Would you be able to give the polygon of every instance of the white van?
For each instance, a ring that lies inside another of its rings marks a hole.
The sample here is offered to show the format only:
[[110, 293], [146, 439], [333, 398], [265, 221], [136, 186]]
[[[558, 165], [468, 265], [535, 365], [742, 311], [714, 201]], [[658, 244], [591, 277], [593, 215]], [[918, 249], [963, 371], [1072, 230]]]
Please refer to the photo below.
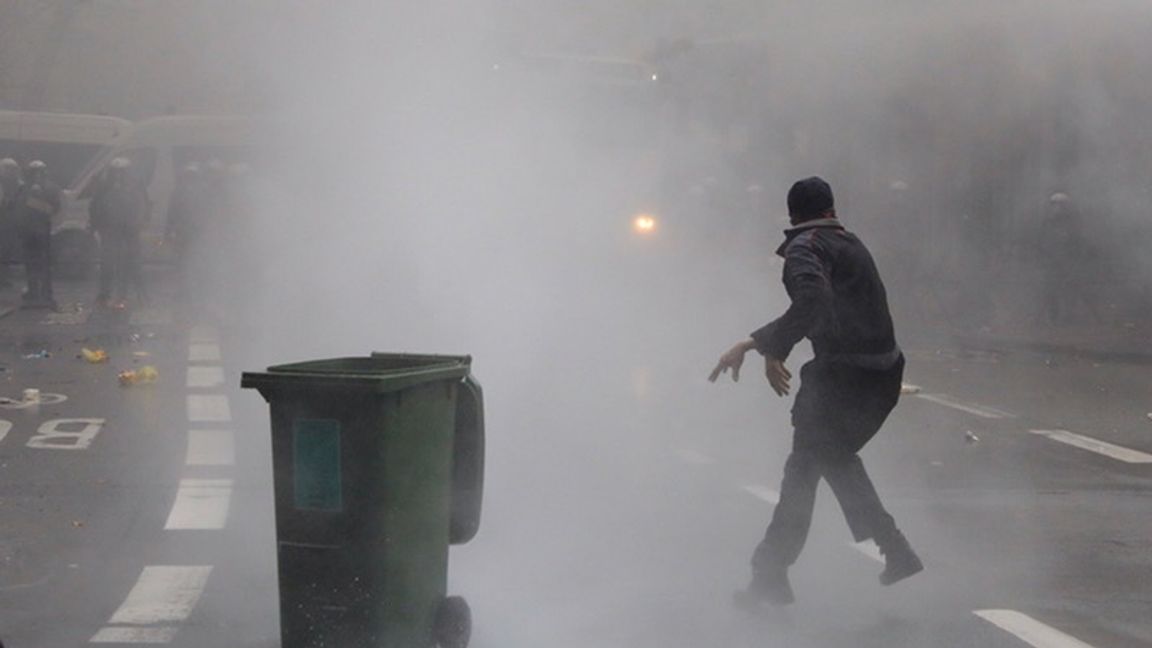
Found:
[[153, 208], [143, 239], [144, 258], [150, 260], [168, 260], [169, 254], [164, 243], [168, 212], [178, 173], [189, 163], [196, 162], [203, 166], [214, 159], [226, 165], [238, 162], [251, 162], [253, 136], [251, 119], [238, 116], [190, 115], [173, 115], [140, 121], [112, 143], [79, 174], [66, 193], [65, 222], [62, 227], [82, 231], [87, 227], [91, 189], [111, 159], [124, 156], [132, 161], [133, 172], [145, 182]]
[[[0, 111], [0, 158], [13, 158], [23, 166], [34, 160], [42, 160], [47, 164], [49, 177], [63, 188], [74, 183], [84, 170], [105, 154], [111, 143], [124, 136], [132, 127], [131, 122], [119, 118], [95, 115], [14, 111]], [[83, 257], [91, 252], [90, 237], [85, 234], [65, 233], [61, 239], [62, 251], [69, 258]], [[19, 260], [18, 251], [8, 249], [15, 255], [0, 262]], [[54, 224], [58, 227], [66, 217], [62, 214]], [[79, 249], [68, 249], [69, 244], [78, 245]], [[60, 259], [61, 255], [54, 251], [54, 257]]]
[[83, 169], [100, 156], [106, 146], [130, 130], [131, 122], [119, 118], [95, 115], [9, 111], [0, 111], [0, 158], [13, 158], [23, 165], [38, 158], [48, 164], [49, 176], [63, 188], [71, 185]]

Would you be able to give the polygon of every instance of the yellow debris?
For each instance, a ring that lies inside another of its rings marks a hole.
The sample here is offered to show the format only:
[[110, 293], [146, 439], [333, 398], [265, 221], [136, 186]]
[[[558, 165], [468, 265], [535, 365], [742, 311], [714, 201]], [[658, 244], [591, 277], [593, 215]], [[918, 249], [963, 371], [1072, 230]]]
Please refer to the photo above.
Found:
[[82, 348], [81, 353], [84, 359], [88, 362], [94, 364], [105, 363], [108, 359], [108, 354], [102, 349], [94, 349]]

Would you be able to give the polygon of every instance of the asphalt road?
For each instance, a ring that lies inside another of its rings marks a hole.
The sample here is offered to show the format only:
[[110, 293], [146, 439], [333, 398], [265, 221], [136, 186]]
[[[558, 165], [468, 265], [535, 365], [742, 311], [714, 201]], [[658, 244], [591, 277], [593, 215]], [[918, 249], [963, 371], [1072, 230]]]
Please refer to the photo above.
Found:
[[[469, 597], [476, 621], [473, 645], [479, 648], [559, 647], [961, 647], [1124, 648], [1152, 645], [1152, 516], [1148, 515], [1152, 476], [1152, 395], [1146, 367], [1022, 353], [996, 355], [911, 347], [907, 382], [917, 385], [863, 456], [886, 503], [927, 564], [925, 573], [889, 589], [875, 582], [881, 567], [871, 548], [854, 546], [828, 490], [822, 487], [809, 545], [792, 574], [799, 603], [783, 612], [750, 617], [731, 608], [731, 593], [747, 579], [747, 559], [770, 514], [788, 445], [787, 402], [771, 396], [754, 363], [738, 385], [705, 382], [714, 350], [709, 348], [672, 360], [647, 355], [588, 370], [555, 371], [527, 383], [503, 372], [497, 358], [479, 356], [475, 369], [487, 390], [490, 434], [486, 507], [481, 533], [473, 543], [453, 550], [451, 590]], [[42, 405], [0, 404], [0, 635], [9, 648], [54, 648], [102, 643], [209, 647], [278, 646], [267, 411], [258, 394], [239, 390], [239, 372], [301, 357], [260, 336], [261, 326], [180, 308], [161, 288], [150, 309], [90, 313], [44, 321], [45, 314], [21, 311], [0, 320], [0, 396], [18, 400], [25, 388], [40, 388]], [[148, 364], [158, 368], [156, 384], [121, 387], [116, 372]], [[111, 362], [91, 365], [76, 356], [83, 345], [108, 350]], [[85, 286], [62, 290], [68, 303], [84, 300]], [[46, 348], [51, 358], [24, 358]]]

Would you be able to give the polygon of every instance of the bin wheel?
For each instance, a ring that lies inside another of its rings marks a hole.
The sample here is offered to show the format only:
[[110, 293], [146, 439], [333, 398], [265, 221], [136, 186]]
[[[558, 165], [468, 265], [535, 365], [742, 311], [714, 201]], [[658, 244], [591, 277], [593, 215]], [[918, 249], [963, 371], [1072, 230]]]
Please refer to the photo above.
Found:
[[443, 599], [437, 609], [434, 624], [433, 632], [436, 645], [440, 648], [466, 648], [470, 641], [472, 621], [470, 608], [464, 598], [457, 596], [451, 596]]

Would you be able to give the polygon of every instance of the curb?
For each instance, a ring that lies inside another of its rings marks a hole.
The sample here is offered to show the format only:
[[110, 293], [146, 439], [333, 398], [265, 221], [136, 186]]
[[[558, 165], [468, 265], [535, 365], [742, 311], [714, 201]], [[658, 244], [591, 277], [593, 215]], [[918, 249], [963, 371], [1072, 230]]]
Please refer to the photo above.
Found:
[[10, 307], [0, 306], [0, 319], [3, 319], [9, 315], [15, 312], [20, 309], [17, 307]]
[[1152, 349], [1145, 351], [1126, 349], [1102, 349], [1073, 344], [1061, 344], [1039, 341], [955, 336], [954, 341], [962, 347], [989, 350], [1001, 350], [1010, 349], [1062, 355], [1083, 357], [1106, 362], [1115, 362], [1140, 365], [1152, 364]]

